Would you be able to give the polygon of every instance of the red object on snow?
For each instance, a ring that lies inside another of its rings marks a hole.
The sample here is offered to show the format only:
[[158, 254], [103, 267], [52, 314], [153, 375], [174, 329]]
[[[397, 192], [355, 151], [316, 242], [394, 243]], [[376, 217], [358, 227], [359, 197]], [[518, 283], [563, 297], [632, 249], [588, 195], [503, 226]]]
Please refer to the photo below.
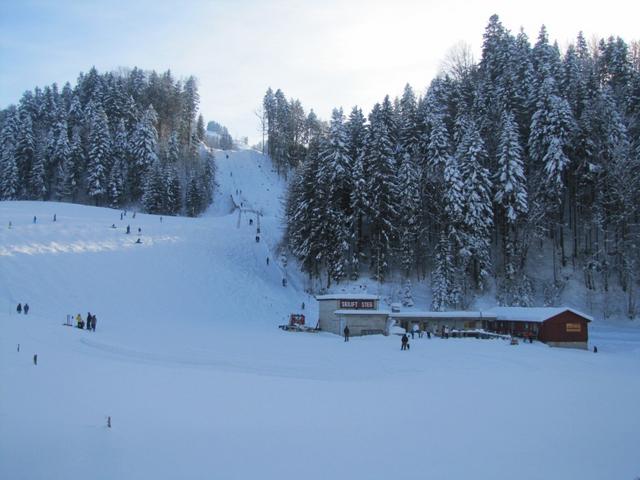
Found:
[[289, 324], [290, 326], [299, 325], [305, 325], [305, 316], [302, 314], [292, 314], [290, 315]]

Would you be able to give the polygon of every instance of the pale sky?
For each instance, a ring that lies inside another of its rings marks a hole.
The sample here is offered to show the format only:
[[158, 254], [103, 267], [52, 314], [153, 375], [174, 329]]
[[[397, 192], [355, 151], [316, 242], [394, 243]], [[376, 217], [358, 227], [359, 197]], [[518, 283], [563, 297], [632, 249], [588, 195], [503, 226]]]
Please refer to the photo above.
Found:
[[234, 136], [249, 136], [253, 143], [259, 139], [257, 119], [254, 114], [268, 86], [282, 89], [288, 97], [299, 98], [307, 111], [313, 107], [320, 117], [329, 120], [331, 109], [341, 105], [347, 112], [355, 103], [367, 111], [386, 94], [400, 95], [407, 81], [421, 94], [439, 70], [444, 54], [460, 40], [470, 44], [478, 58], [485, 26], [493, 13], [497, 13], [505, 27], [516, 33], [522, 25], [533, 44], [544, 22], [551, 38], [565, 47], [581, 29], [587, 38], [617, 35], [629, 42], [640, 37], [640, 1], [629, 0], [587, 1], [534, 0], [525, 3], [512, 0], [472, 1], [360, 0], [350, 1], [188, 0], [176, 1], [98, 0], [0, 0], [0, 109], [16, 102], [25, 90], [57, 82], [61, 86], [68, 80], [74, 85], [78, 74], [94, 65], [100, 72], [131, 66], [162, 71], [170, 68], [176, 78], [198, 77], [204, 120], [215, 120], [227, 126]]

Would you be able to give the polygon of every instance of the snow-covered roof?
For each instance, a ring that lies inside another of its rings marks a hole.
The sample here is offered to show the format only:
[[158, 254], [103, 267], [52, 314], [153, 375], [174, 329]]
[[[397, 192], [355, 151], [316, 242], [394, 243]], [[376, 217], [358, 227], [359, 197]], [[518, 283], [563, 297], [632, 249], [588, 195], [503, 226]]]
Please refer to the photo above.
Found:
[[326, 300], [379, 300], [380, 297], [378, 295], [368, 294], [346, 293], [341, 294], [333, 294], [319, 295], [315, 297], [317, 301]]
[[529, 322], [542, 322], [548, 319], [564, 312], [569, 311], [590, 321], [593, 321], [592, 317], [571, 308], [565, 307], [494, 307], [489, 310], [489, 312], [494, 314], [498, 320], [526, 321]]
[[387, 316], [391, 315], [391, 311], [379, 310], [374, 310], [358, 309], [360, 310], [352, 309], [345, 309], [341, 310], [336, 310], [334, 315], [383, 315]]
[[489, 312], [473, 311], [449, 311], [445, 312], [427, 311], [404, 311], [406, 312], [393, 313], [391, 317], [398, 318], [496, 318], [495, 314]]

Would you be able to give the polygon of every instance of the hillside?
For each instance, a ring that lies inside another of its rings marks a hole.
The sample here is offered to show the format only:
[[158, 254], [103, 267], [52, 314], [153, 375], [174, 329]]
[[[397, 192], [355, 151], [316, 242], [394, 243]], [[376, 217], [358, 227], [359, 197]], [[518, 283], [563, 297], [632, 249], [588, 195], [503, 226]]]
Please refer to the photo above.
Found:
[[[304, 291], [305, 277], [280, 261], [277, 251], [281, 238], [283, 184], [267, 158], [251, 150], [232, 152], [217, 152], [217, 187], [213, 206], [200, 218], [166, 217], [129, 212], [121, 221], [119, 210], [49, 202], [0, 202], [0, 478], [21, 479], [302, 478], [306, 479], [351, 478], [383, 479], [462, 478], [520, 478], [633, 478], [640, 470], [636, 452], [640, 429], [636, 403], [640, 390], [637, 367], [640, 356], [640, 332], [632, 328], [595, 321], [590, 336], [601, 353], [549, 348], [542, 344], [511, 346], [501, 341], [415, 339], [409, 352], [401, 352], [397, 336], [358, 337], [347, 343], [332, 334], [292, 334], [277, 329], [290, 313], [303, 310], [314, 323], [317, 305]], [[91, 311], [98, 316], [96, 333], [63, 326], [66, 315]], [[17, 302], [30, 303], [29, 315], [15, 313]], [[256, 242], [257, 215], [260, 211], [260, 243]]]

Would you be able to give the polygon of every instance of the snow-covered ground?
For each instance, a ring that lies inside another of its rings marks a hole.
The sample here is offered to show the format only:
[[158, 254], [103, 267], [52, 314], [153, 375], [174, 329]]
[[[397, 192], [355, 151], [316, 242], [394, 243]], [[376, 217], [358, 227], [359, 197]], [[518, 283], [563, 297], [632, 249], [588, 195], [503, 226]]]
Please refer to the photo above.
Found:
[[[409, 352], [401, 352], [398, 336], [354, 338], [348, 343], [330, 334], [286, 333], [276, 327], [306, 302], [305, 314], [315, 323], [318, 306], [304, 291], [305, 277], [280, 263], [276, 250], [281, 235], [280, 214], [284, 186], [265, 158], [250, 150], [217, 154], [219, 187], [214, 205], [203, 218], [191, 219], [128, 213], [121, 222], [119, 210], [40, 202], [0, 202], [0, 479], [329, 479], [426, 479], [630, 479], [640, 476], [640, 373], [640, 334], [639, 329], [593, 322], [590, 343], [598, 345], [599, 353], [551, 348], [541, 344], [511, 346], [505, 341], [414, 339]], [[97, 314], [96, 333], [63, 326], [67, 314]], [[15, 313], [17, 302], [30, 303], [29, 315]], [[255, 242], [257, 221], [255, 211], [260, 211], [260, 243]], [[142, 244], [134, 244], [140, 227]], [[240, 214], [233, 203], [243, 204]]]

